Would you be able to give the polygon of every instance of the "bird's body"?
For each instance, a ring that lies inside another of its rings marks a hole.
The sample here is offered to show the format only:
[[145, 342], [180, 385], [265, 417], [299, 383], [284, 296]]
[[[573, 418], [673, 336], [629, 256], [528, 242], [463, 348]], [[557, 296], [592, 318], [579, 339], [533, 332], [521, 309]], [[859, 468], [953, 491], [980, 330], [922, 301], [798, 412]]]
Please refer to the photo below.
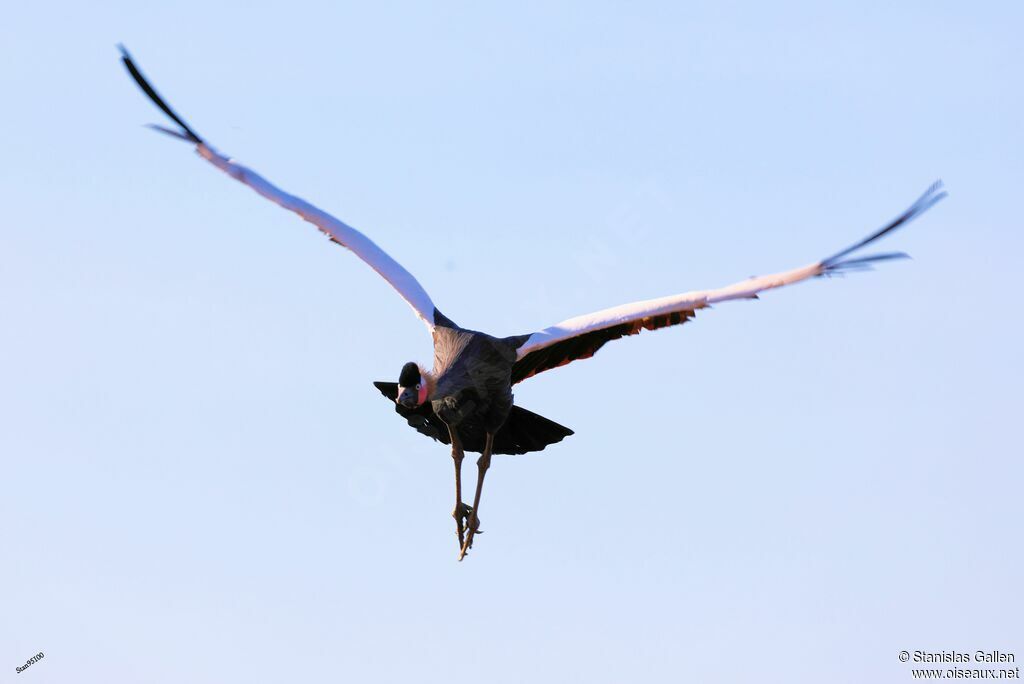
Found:
[[[453, 516], [456, 520], [461, 559], [471, 547], [479, 526], [478, 514], [482, 485], [493, 453], [519, 454], [538, 451], [573, 434], [572, 430], [515, 405], [512, 386], [537, 374], [593, 355], [607, 342], [649, 330], [679, 325], [692, 319], [698, 311], [722, 302], [757, 298], [761, 292], [814, 278], [870, 269], [873, 264], [906, 256], [900, 252], [857, 256], [851, 255], [922, 214], [946, 195], [937, 182], [900, 216], [859, 242], [828, 257], [797, 268], [748, 279], [720, 288], [692, 291], [615, 307], [575, 317], [533, 333], [509, 337], [497, 337], [460, 327], [440, 313], [418, 280], [363, 234], [315, 206], [274, 186], [256, 172], [217, 152], [186, 125], [146, 81], [127, 53], [122, 50], [125, 67], [149, 98], [181, 128], [154, 128], [195, 145], [199, 156], [273, 202], [309, 221], [336, 243], [352, 251], [392, 285], [425, 324], [432, 336], [434, 348], [433, 368], [429, 370], [411, 362], [404, 365], [398, 383], [380, 382], [373, 383], [416, 430], [451, 446], [455, 465], [456, 503]], [[475, 495], [471, 507], [461, 500], [461, 466], [465, 451], [481, 452]]]
[[528, 335], [499, 338], [481, 332], [465, 329], [446, 319], [436, 324], [433, 332], [434, 356], [432, 370], [420, 369], [429, 386], [428, 400], [417, 406], [405, 406], [397, 401], [399, 384], [383, 381], [373, 383], [384, 396], [394, 402], [396, 412], [406, 418], [410, 425], [431, 438], [449, 444], [448, 426], [457, 426], [465, 451], [483, 453], [487, 432], [495, 434], [493, 454], [520, 454], [540, 450], [572, 434], [572, 430], [515, 405], [512, 389], [512, 375], [516, 362], [518, 348], [528, 339]]
[[447, 424], [456, 426], [468, 419], [481, 422], [486, 432], [497, 432], [505, 421], [512, 407], [511, 373], [515, 362], [517, 349], [527, 337], [497, 338], [480, 332], [438, 324], [434, 330], [434, 365], [431, 371], [433, 390], [428, 398], [436, 415]]

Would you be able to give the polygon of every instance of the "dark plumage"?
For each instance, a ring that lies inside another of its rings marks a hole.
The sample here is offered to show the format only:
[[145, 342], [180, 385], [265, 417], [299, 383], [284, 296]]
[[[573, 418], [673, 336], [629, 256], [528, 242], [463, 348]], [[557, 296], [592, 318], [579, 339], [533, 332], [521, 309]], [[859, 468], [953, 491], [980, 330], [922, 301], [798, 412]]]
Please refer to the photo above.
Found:
[[[559, 442], [566, 437], [574, 434], [573, 430], [514, 404], [505, 421], [494, 437], [493, 454], [517, 455], [544, 450], [546, 446]], [[409, 425], [421, 433], [446, 445], [450, 444], [447, 426], [434, 412], [430, 403], [413, 408], [408, 408], [394, 402], [397, 396], [397, 383], [379, 381], [373, 383], [383, 396], [392, 402], [397, 413], [407, 420]], [[464, 451], [482, 453], [485, 442], [485, 431], [480, 421], [468, 420], [460, 424], [459, 429]]]
[[565, 365], [574, 361], [592, 357], [607, 342], [627, 336], [637, 334], [644, 330], [656, 330], [664, 327], [682, 324], [694, 317], [696, 310], [703, 305], [696, 305], [691, 309], [671, 312], [624, 323], [584, 333], [526, 354], [515, 363], [512, 370], [511, 379], [512, 384], [518, 383], [539, 373]]
[[421, 379], [420, 371], [417, 364], [408, 361], [403, 367], [400, 373], [399, 380], [399, 385], [406, 387], [412, 387], [419, 383]]
[[395, 411], [420, 433], [449, 445], [448, 425], [457, 426], [464, 451], [483, 453], [488, 432], [494, 432], [493, 454], [522, 454], [540, 450], [573, 434], [572, 430], [541, 416], [514, 405], [511, 389], [513, 368], [516, 364], [516, 349], [527, 339], [526, 335], [507, 338], [496, 338], [479, 332], [462, 329], [446, 318], [445, 325], [436, 325], [433, 336], [435, 344], [433, 400], [417, 406], [406, 406], [397, 402], [399, 386], [408, 387], [419, 381], [421, 374], [417, 364], [408, 363], [403, 366], [398, 383], [380, 381], [374, 383], [382, 395], [395, 402]]

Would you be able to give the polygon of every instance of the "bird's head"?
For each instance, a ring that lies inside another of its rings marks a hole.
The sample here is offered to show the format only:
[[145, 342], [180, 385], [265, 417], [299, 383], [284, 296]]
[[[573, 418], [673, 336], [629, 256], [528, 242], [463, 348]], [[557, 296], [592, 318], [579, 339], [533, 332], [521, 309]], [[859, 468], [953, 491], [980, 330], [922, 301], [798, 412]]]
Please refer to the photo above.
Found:
[[410, 408], [414, 408], [426, 402], [429, 395], [429, 383], [430, 379], [415, 362], [408, 362], [402, 368], [398, 383], [398, 393], [396, 401], [403, 406]]

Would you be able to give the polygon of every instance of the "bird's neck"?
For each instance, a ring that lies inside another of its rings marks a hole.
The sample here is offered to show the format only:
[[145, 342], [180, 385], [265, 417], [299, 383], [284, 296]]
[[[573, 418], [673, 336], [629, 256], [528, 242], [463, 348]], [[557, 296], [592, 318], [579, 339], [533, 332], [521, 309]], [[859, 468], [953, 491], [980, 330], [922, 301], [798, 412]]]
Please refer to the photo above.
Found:
[[421, 366], [419, 367], [421, 378], [421, 390], [418, 403], [422, 404], [432, 399], [436, 389], [436, 380], [433, 374]]

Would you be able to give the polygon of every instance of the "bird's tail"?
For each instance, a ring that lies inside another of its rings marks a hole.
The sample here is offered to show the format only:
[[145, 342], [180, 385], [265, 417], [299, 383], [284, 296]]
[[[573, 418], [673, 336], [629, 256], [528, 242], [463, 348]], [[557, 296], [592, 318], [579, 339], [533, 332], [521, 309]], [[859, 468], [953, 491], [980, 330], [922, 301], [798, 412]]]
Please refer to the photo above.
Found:
[[499, 454], [520, 454], [542, 450], [547, 446], [561, 441], [566, 437], [572, 435], [574, 431], [551, 420], [516, 405], [513, 406], [507, 420], [495, 436], [494, 451]]

